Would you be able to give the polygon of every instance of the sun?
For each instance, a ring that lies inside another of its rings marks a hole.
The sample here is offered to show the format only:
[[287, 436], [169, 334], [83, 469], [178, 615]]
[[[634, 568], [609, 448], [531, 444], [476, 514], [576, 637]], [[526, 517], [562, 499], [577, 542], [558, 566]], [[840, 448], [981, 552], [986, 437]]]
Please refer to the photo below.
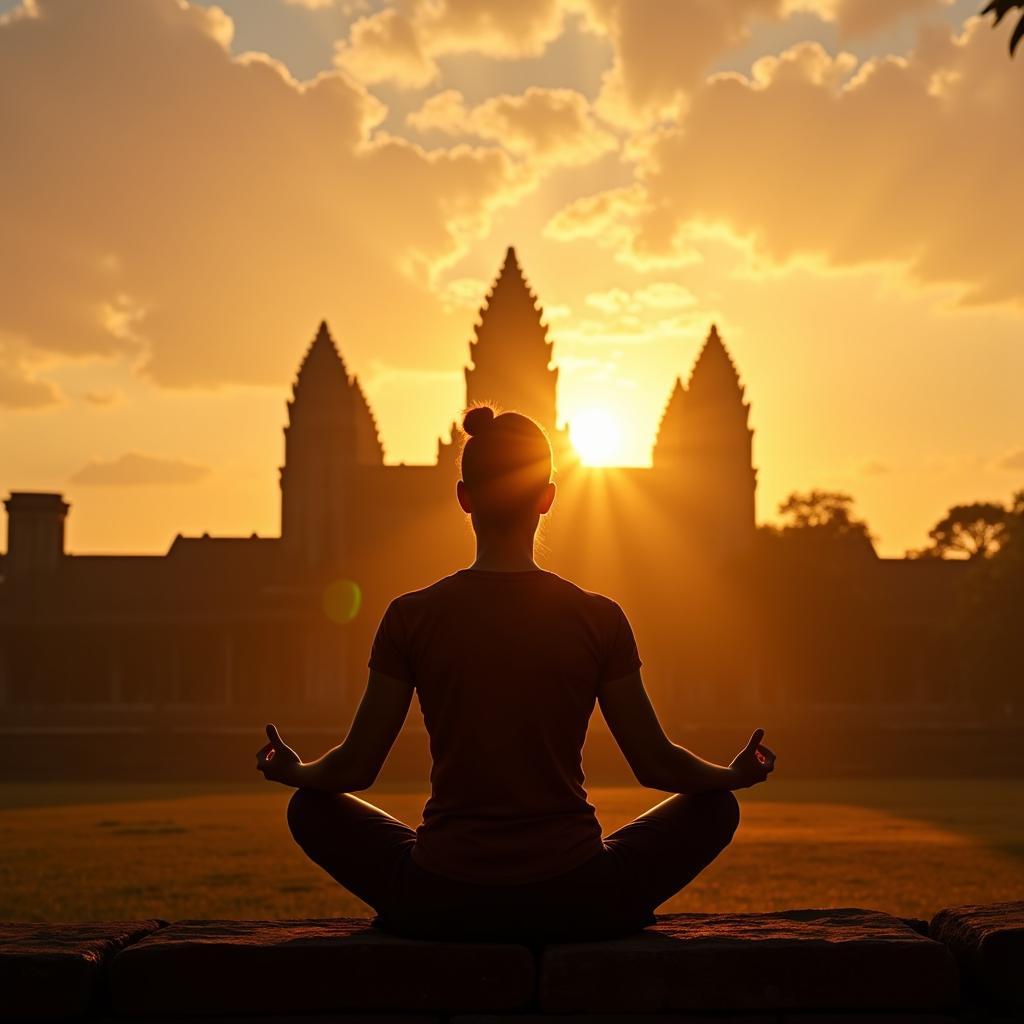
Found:
[[570, 438], [583, 463], [590, 466], [603, 466], [614, 465], [619, 456], [622, 440], [620, 427], [616, 419], [607, 410], [591, 408], [577, 413], [570, 422]]

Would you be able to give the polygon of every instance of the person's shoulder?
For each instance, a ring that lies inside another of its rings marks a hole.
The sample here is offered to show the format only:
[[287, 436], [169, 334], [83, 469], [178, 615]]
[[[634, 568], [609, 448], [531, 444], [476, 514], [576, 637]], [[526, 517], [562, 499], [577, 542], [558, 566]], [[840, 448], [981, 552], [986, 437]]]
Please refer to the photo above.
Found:
[[457, 582], [458, 573], [452, 573], [424, 587], [402, 593], [391, 600], [388, 607], [399, 612], [412, 611], [429, 605], [449, 592]]
[[562, 589], [570, 599], [574, 600], [584, 607], [599, 615], [615, 615], [621, 612], [621, 607], [617, 601], [609, 596], [599, 592], [587, 590], [574, 582], [554, 573], [547, 573], [553, 580], [553, 585]]

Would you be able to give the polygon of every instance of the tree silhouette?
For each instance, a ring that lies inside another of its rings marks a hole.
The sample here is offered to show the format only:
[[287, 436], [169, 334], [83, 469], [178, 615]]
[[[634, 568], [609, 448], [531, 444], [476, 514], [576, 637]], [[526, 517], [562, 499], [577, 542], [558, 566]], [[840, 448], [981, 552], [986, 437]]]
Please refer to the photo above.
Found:
[[781, 524], [762, 526], [761, 531], [765, 540], [775, 539], [783, 542], [790, 550], [799, 551], [810, 557], [832, 559], [843, 555], [874, 556], [873, 538], [865, 521], [856, 517], [853, 512], [853, 498], [845, 493], [814, 489], [808, 492], [793, 492], [777, 507], [782, 520]]
[[[995, 13], [994, 25], [998, 25], [1004, 16], [1015, 8], [1024, 8], [1024, 0], [993, 0], [982, 10], [981, 14]], [[1017, 46], [1024, 37], [1024, 12], [1021, 17], [1010, 39], [1009, 48], [1011, 56], [1013, 56]]]
[[972, 558], [988, 558], [998, 551], [1004, 540], [1009, 514], [1007, 508], [996, 502], [978, 502], [970, 504], [954, 506], [929, 532], [930, 545], [918, 551], [908, 551], [908, 557], [935, 558], [963, 557]]
[[757, 579], [761, 636], [777, 667], [774, 680], [766, 678], [766, 685], [796, 700], [817, 702], [862, 700], [865, 686], [864, 637], [876, 635], [878, 606], [869, 568], [877, 557], [867, 525], [854, 514], [852, 497], [846, 493], [815, 489], [808, 492], [795, 492], [779, 505], [780, 523], [759, 527]]
[[1012, 497], [1005, 511], [1005, 521], [998, 548], [991, 557], [975, 560], [968, 581], [964, 614], [958, 631], [964, 646], [965, 660], [974, 693], [980, 702], [1008, 717], [1021, 713], [1022, 701], [1019, 682], [1024, 672], [1024, 632], [1021, 628], [1021, 610], [1024, 606], [1024, 491], [1018, 491]]

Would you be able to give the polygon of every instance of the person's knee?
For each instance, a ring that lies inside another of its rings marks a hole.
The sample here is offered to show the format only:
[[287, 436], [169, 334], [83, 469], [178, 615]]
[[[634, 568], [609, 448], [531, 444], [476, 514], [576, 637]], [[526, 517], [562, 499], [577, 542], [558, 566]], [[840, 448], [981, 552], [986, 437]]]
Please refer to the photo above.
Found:
[[723, 846], [728, 845], [736, 831], [740, 820], [739, 802], [731, 790], [713, 790], [698, 795], [706, 813], [712, 822], [715, 832], [721, 837]]
[[322, 816], [325, 794], [313, 790], [298, 788], [292, 795], [287, 806], [287, 821], [290, 832], [297, 843], [304, 845], [316, 828], [316, 823]]

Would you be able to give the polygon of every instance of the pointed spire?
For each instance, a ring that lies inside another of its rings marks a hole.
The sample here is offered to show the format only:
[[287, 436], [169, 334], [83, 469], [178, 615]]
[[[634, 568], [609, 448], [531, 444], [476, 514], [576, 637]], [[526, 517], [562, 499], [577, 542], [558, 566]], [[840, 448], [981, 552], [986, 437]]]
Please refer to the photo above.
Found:
[[663, 464], [689, 458], [697, 453], [723, 449], [735, 449], [748, 452], [752, 433], [748, 425], [749, 405], [744, 399], [744, 390], [737, 371], [716, 327], [712, 325], [685, 385], [677, 379], [658, 428], [653, 451], [654, 464]]
[[353, 397], [353, 411], [356, 433], [356, 461], [365, 465], [377, 465], [383, 463], [384, 451], [374, 415], [357, 377], [353, 376], [349, 382]]
[[510, 246], [506, 251], [504, 262], [481, 310], [470, 346], [471, 367], [466, 370], [467, 406], [480, 402], [492, 402], [504, 409], [513, 409], [535, 418], [548, 429], [555, 429], [557, 370], [551, 367], [552, 347], [537, 299], [527, 283], [514, 248]]
[[744, 391], [738, 372], [720, 336], [716, 325], [712, 324], [709, 333], [694, 365], [688, 382], [687, 391], [697, 402], [714, 401], [731, 398], [737, 398], [742, 402]]
[[681, 377], [677, 377], [664, 408], [656, 433], [653, 451], [653, 460], [656, 464], [678, 453], [679, 443], [685, 432], [685, 416], [686, 388], [683, 384]]
[[500, 314], [512, 315], [517, 314], [535, 323], [541, 336], [546, 339], [547, 328], [541, 321], [541, 315], [535, 294], [530, 289], [518, 260], [514, 247], [508, 246], [504, 261], [497, 277], [488, 294], [480, 311], [480, 320], [476, 329], [477, 341], [482, 340], [481, 332], [486, 330], [489, 320]]
[[348, 372], [343, 359], [330, 333], [326, 321], [322, 320], [313, 341], [308, 348], [301, 362], [293, 388], [293, 392], [296, 398], [307, 393], [325, 395], [337, 391], [340, 387], [348, 385]]

